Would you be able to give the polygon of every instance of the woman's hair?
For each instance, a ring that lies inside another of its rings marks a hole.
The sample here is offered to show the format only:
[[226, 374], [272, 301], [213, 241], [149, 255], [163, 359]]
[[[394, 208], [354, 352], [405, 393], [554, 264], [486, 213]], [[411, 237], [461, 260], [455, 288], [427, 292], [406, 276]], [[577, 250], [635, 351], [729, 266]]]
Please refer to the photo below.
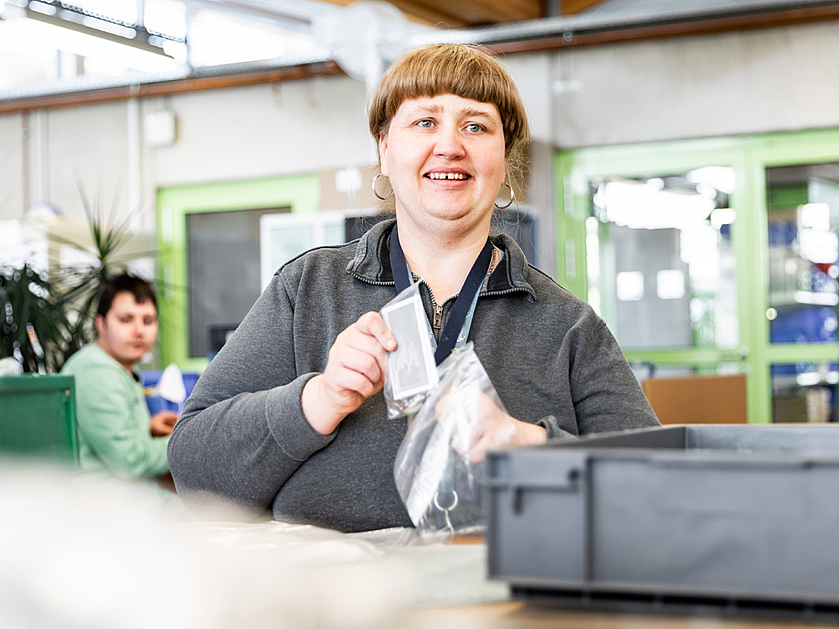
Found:
[[502, 121], [508, 169], [517, 170], [517, 164], [510, 163], [519, 159], [519, 149], [531, 138], [525, 109], [518, 91], [511, 77], [495, 57], [476, 46], [456, 44], [436, 44], [415, 49], [405, 54], [390, 67], [375, 89], [368, 110], [369, 127], [378, 147], [399, 107], [405, 100], [449, 94], [497, 106]]

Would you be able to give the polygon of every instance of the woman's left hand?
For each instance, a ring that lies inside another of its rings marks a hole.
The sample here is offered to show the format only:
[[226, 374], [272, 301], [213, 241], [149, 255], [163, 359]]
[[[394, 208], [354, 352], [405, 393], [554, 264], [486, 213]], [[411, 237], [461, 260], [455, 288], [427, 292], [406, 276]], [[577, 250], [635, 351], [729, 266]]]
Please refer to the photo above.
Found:
[[477, 395], [466, 392], [450, 394], [441, 399], [436, 408], [437, 416], [453, 422], [452, 437], [455, 449], [466, 456], [472, 463], [484, 460], [487, 451], [508, 446], [534, 445], [546, 442], [547, 434], [543, 427], [518, 420], [503, 411], [484, 393], [479, 391]]

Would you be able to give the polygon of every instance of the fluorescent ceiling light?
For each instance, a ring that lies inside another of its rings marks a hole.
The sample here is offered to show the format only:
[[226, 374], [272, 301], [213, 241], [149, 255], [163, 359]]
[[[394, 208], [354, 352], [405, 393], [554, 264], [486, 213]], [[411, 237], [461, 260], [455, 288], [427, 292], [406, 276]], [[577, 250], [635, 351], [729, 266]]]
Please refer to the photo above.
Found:
[[27, 19], [0, 22], [0, 47], [38, 57], [54, 57], [57, 49], [92, 59], [103, 58], [128, 68], [150, 72], [160, 72], [174, 69], [179, 64], [174, 59], [128, 46], [42, 22]]
[[150, 72], [159, 72], [174, 69], [178, 64], [174, 59], [127, 46], [41, 22], [27, 19], [8, 21], [0, 21], [0, 47], [38, 57], [49, 56], [54, 58], [56, 49], [91, 58], [104, 58], [129, 68]]
[[125, 67], [150, 72], [159, 72], [174, 69], [179, 63], [164, 50], [164, 44], [169, 50], [179, 42], [168, 41], [163, 37], [149, 36], [146, 42], [145, 32], [141, 34], [129, 26], [57, 8], [52, 4], [32, 1], [25, 6], [5, 3], [0, 18], [0, 47], [35, 57], [54, 57], [56, 49], [93, 59], [100, 58]]

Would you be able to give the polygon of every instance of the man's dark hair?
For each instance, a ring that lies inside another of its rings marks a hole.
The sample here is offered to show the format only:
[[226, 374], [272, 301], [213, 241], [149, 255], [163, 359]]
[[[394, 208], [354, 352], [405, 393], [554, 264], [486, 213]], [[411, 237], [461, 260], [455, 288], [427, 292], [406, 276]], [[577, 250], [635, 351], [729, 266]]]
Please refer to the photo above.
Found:
[[136, 302], [141, 304], [150, 299], [157, 311], [157, 304], [155, 292], [153, 286], [145, 280], [139, 277], [128, 274], [122, 274], [110, 278], [103, 284], [100, 290], [97, 310], [96, 314], [105, 317], [110, 309], [117, 294], [124, 292], [130, 292], [134, 297]]

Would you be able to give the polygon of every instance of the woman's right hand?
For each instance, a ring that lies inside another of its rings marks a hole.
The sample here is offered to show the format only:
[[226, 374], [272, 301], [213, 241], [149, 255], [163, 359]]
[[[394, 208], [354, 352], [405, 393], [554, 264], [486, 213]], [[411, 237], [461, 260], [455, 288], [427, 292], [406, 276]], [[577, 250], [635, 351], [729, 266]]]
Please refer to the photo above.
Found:
[[301, 400], [305, 417], [317, 432], [326, 435], [331, 434], [346, 415], [355, 410], [369, 397], [383, 388], [387, 352], [396, 350], [396, 340], [378, 312], [368, 312], [339, 334], [329, 353], [328, 363], [323, 373], [311, 379], [304, 387]]

